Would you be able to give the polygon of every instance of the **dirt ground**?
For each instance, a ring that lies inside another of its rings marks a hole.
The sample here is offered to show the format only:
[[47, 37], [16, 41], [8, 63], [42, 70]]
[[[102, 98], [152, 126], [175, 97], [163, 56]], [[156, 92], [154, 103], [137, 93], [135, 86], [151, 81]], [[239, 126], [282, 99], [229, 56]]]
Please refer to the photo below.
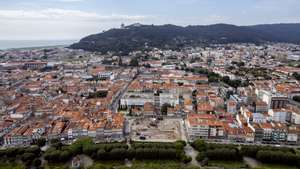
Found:
[[180, 119], [168, 119], [158, 120], [151, 118], [145, 118], [143, 119], [135, 119], [135, 120], [132, 125], [132, 129], [131, 138], [132, 139], [136, 141], [144, 141], [140, 139], [142, 138], [140, 137], [145, 137], [145, 141], [159, 141], [164, 142], [171, 141], [180, 140], [182, 136], [181, 129], [182, 129], [182, 125], [180, 121]]

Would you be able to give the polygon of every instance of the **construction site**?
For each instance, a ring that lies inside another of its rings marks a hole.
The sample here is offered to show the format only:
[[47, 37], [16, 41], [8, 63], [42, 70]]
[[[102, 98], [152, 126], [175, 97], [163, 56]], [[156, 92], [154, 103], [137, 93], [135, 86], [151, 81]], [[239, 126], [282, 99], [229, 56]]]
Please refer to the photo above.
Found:
[[184, 137], [182, 121], [181, 119], [167, 119], [147, 118], [137, 118], [132, 122], [131, 131], [131, 139], [135, 141], [143, 141], [166, 142], [180, 140]]

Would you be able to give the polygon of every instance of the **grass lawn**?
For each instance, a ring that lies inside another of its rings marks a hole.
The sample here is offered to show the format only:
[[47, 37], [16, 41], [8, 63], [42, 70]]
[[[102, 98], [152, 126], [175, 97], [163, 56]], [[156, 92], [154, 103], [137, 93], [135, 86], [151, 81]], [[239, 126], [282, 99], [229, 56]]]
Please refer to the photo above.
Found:
[[187, 166], [179, 162], [173, 161], [155, 161], [148, 160], [144, 161], [136, 161], [132, 162], [132, 166], [131, 167], [127, 167], [123, 164], [117, 163], [112, 164], [97, 162], [89, 169], [112, 169], [110, 168], [117, 169], [199, 169], [199, 168], [191, 166]]
[[14, 163], [0, 163], [0, 169], [24, 169], [26, 168], [22, 165]]
[[260, 166], [253, 169], [300, 169], [297, 167], [289, 166], [276, 164], [263, 164]]
[[244, 166], [246, 165], [241, 161], [242, 162], [236, 161], [231, 161], [233, 162], [229, 161], [209, 161], [208, 164], [208, 166], [225, 167], [223, 168], [228, 169], [239, 169], [243, 167]]
[[163, 168], [170, 169], [188, 169], [192, 168], [194, 167], [190, 165], [186, 165], [180, 162], [174, 161], [161, 161], [157, 160], [151, 161], [152, 160], [147, 161], [148, 160], [144, 161], [134, 161], [132, 166], [134, 167], [132, 168], [136, 168], [143, 167], [152, 169], [150, 168], [154, 167], [152, 168], [165, 169]]
[[[91, 167], [87, 169], [201, 169], [195, 166], [187, 165], [186, 165], [180, 162], [174, 161], [164, 161], [156, 160], [154, 161], [150, 160], [146, 160], [144, 161], [133, 161], [131, 167], [126, 167], [123, 162], [119, 161], [115, 161], [95, 162], [95, 164]], [[207, 167], [224, 167], [224, 169], [239, 169], [245, 166], [246, 165], [242, 162], [216, 161], [209, 161], [209, 163]], [[282, 165], [276, 164], [263, 164], [258, 167], [251, 169], [299, 169], [299, 168], [291, 166]], [[26, 169], [23, 165], [15, 163], [12, 163], [0, 162], [0, 169]], [[43, 168], [48, 169], [71, 169], [65, 164], [49, 164], [51, 165], [47, 165]]]
[[44, 168], [47, 169], [69, 169], [68, 165], [66, 164], [47, 164], [49, 165], [45, 165]]

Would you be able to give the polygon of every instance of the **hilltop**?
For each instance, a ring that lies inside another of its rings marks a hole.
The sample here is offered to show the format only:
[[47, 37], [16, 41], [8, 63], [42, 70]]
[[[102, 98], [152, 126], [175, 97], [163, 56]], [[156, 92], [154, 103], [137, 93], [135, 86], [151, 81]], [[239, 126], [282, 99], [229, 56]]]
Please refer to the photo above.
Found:
[[209, 44], [216, 43], [226, 44], [227, 43], [253, 43], [258, 44], [268, 42], [300, 43], [300, 24], [275, 24], [263, 25], [243, 26], [239, 26], [227, 24], [219, 24], [200, 26], [187, 26], [185, 27], [173, 25], [150, 25], [135, 24], [117, 29], [115, 28], [101, 33], [88, 36], [82, 39], [77, 43], [71, 45], [71, 48], [92, 51], [106, 52], [111, 51], [117, 52], [121, 51], [126, 53], [134, 50], [154, 47], [161, 48], [177, 49], [184, 46], [189, 45]]

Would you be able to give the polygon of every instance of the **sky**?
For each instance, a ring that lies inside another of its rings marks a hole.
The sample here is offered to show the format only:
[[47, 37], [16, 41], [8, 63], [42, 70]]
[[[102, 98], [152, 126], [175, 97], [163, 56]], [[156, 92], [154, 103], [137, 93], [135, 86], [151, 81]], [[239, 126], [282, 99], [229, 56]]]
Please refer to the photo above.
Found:
[[120, 27], [122, 22], [126, 25], [134, 23], [151, 24], [174, 24], [183, 26], [192, 25], [203, 25], [221, 23], [225, 23], [239, 25], [247, 25], [277, 23], [300, 23], [300, 0], [0, 0], [0, 40], [62, 40], [69, 39], [76, 40], [88, 35], [98, 33], [113, 28]]

